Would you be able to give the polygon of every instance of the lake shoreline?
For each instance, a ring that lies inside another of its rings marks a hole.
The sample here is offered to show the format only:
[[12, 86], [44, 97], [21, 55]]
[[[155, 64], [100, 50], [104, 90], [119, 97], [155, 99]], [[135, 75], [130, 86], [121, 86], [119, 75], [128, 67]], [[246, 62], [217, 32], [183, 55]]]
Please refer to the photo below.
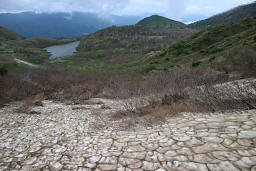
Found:
[[66, 56], [72, 56], [77, 52], [76, 49], [78, 46], [80, 42], [81, 41], [76, 41], [71, 43], [60, 45], [56, 45], [44, 48], [48, 52], [51, 54], [50, 59], [54, 59]]

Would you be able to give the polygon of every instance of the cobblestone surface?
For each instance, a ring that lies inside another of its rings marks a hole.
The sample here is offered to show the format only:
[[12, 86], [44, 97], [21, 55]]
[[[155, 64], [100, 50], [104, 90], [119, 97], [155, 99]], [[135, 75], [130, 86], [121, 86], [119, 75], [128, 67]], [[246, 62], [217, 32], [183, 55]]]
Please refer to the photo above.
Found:
[[226, 170], [230, 171], [241, 170], [256, 171], [256, 110], [238, 112], [206, 114], [200, 114], [184, 113], [174, 117], [168, 118], [165, 124], [148, 128], [138, 128], [133, 131], [119, 131], [108, 128], [104, 130], [98, 131], [90, 129], [90, 123], [99, 121], [93, 112], [97, 108], [106, 115], [113, 110], [117, 110], [121, 104], [102, 99], [102, 104], [93, 103], [89, 105], [77, 106], [79, 105], [67, 105], [56, 103], [49, 101], [44, 101], [44, 107], [35, 107], [33, 110], [41, 112], [38, 114], [30, 114], [14, 113], [17, 104], [12, 104], [4, 108], [0, 109], [0, 170], [52, 170], [54, 171], [63, 170], [156, 170], [160, 171], [165, 170]]

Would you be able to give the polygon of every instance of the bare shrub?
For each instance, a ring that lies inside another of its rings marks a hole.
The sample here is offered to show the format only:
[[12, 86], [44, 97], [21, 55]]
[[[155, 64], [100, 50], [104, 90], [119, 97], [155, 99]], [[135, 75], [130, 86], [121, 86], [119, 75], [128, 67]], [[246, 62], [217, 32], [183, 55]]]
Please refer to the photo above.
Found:
[[95, 96], [104, 88], [107, 83], [106, 78], [102, 77], [101, 74], [93, 73], [95, 74], [86, 74], [58, 72], [54, 71], [41, 70], [33, 72], [29, 71], [25, 73], [13, 75], [9, 75], [4, 77], [0, 77], [0, 104], [4, 104], [13, 100], [20, 100], [37, 95], [38, 94], [44, 94], [45, 99], [66, 100], [71, 100], [77, 102], [83, 101]]
[[174, 103], [177, 103], [179, 101], [184, 100], [185, 96], [183, 95], [176, 94], [172, 95], [165, 95], [162, 100], [162, 104], [166, 105], [170, 105]]
[[166, 116], [172, 116], [182, 112], [211, 112], [221, 110], [244, 109], [254, 109], [256, 102], [256, 81], [249, 80], [237, 81], [233, 81], [223, 74], [219, 75], [211, 71], [206, 70], [203, 68], [198, 68], [200, 69], [189, 71], [176, 70], [168, 73], [159, 73], [146, 80], [148, 84], [145, 87], [144, 84], [140, 84], [140, 89], [144, 89], [143, 95], [148, 95], [153, 92], [161, 95], [160, 102], [158, 97], [151, 96], [156, 102], [143, 107], [139, 105], [139, 101], [133, 101], [133, 103], [126, 103], [123, 111], [112, 114], [113, 119], [131, 118], [135, 121], [142, 118], [147, 126], [164, 122]]
[[214, 68], [217, 70], [226, 72], [227, 74], [231, 73], [236, 74], [244, 78], [252, 77], [256, 77], [256, 48], [254, 47], [238, 47], [232, 50], [231, 50], [224, 62], [218, 63], [217, 62]]
[[25, 99], [22, 104], [21, 106], [16, 109], [16, 112], [20, 113], [33, 114], [40, 114], [39, 112], [35, 111], [32, 110], [32, 107], [39, 106], [43, 106], [43, 103], [41, 98], [32, 97], [28, 97], [30, 98]]
[[183, 112], [207, 112], [211, 110], [210, 106], [206, 103], [204, 103], [197, 101], [189, 99], [184, 99], [182, 100], [171, 103], [165, 104], [163, 104], [160, 102], [152, 104], [142, 107], [136, 108], [136, 110], [130, 111], [118, 111], [110, 115], [111, 118], [117, 120], [122, 120], [120, 119], [129, 120], [133, 120], [133, 124], [132, 124], [135, 128], [138, 124], [142, 124], [148, 127], [150, 127], [157, 124], [161, 124], [165, 122], [167, 117], [171, 117]]
[[[88, 73], [75, 73], [61, 72], [46, 70], [41, 70], [34, 72], [29, 72], [19, 75], [9, 75], [4, 77], [0, 77], [0, 104], [15, 100], [21, 100], [30, 97], [34, 97], [39, 94], [43, 94], [42, 96], [47, 99], [66, 101], [73, 103], [86, 103], [87, 100], [93, 97], [101, 97], [119, 99], [124, 99], [123, 112], [118, 112], [112, 115], [111, 118], [133, 118], [136, 124], [139, 118], [144, 118], [146, 122], [153, 123], [153, 121], [161, 121], [165, 116], [185, 112], [212, 111], [220, 110], [243, 108], [250, 109], [255, 108], [255, 82], [249, 82], [241, 84], [233, 81], [233, 85], [225, 83], [231, 80], [227, 75], [217, 73], [208, 69], [201, 67], [192, 70], [178, 69], [168, 72], [155, 72], [148, 75], [143, 75], [113, 72], [105, 73]], [[38, 103], [39, 106], [43, 104]]]
[[255, 109], [256, 99], [256, 80], [246, 79], [244, 80], [240, 80], [228, 82], [220, 84], [212, 85], [206, 84], [200, 87], [198, 87], [193, 90], [196, 95], [194, 97], [197, 99], [206, 103], [211, 107], [213, 111], [220, 110], [242, 109]]
[[39, 93], [40, 92], [40, 88], [36, 85], [35, 84], [30, 82], [24, 81], [19, 76], [7, 75], [9, 76], [1, 77], [0, 78], [0, 105], [2, 105], [7, 102], [9, 102], [15, 100], [21, 100], [31, 96], [33, 96]]
[[[148, 76], [145, 80], [138, 81], [135, 86], [137, 89], [134, 94], [130, 94], [130, 97], [134, 96], [137, 98], [130, 98], [130, 101], [126, 101], [123, 106], [124, 111], [120, 111], [115, 113], [111, 115], [111, 118], [116, 119], [130, 118], [139, 124], [139, 120], [144, 120], [144, 124], [148, 126], [153, 125], [157, 123], [161, 123], [165, 121], [166, 116], [172, 116], [182, 112], [199, 112], [214, 111], [208, 102], [201, 101], [194, 97], [199, 95], [197, 87], [202, 86], [206, 84], [211, 85], [228, 81], [228, 77], [219, 76], [215, 73], [207, 70], [203, 68], [199, 68], [195, 70], [176, 70], [169, 72], [160, 72], [153, 75]], [[133, 84], [124, 84], [128, 82], [126, 82], [122, 84], [128, 87], [135, 85]], [[190, 93], [195, 90], [196, 94]], [[146, 95], [149, 98], [145, 98]], [[118, 91], [116, 93], [118, 96]], [[144, 103], [141, 102], [144, 100]]]

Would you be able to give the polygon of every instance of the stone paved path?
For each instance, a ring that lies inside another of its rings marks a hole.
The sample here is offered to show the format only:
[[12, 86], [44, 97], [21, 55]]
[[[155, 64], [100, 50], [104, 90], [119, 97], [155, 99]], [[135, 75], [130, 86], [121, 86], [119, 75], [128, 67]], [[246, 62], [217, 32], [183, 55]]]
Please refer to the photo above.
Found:
[[[15, 113], [15, 103], [0, 110], [0, 170], [114, 170], [197, 170], [225, 170], [229, 171], [244, 170], [256, 171], [256, 110], [247, 111], [232, 113], [198, 114], [184, 113], [178, 116], [167, 119], [166, 123], [160, 126], [155, 126], [151, 128], [138, 128], [134, 131], [114, 131], [111, 128], [99, 131], [95, 131], [89, 128], [91, 122], [100, 122], [93, 114], [92, 109], [102, 109], [102, 104], [96, 104], [80, 106], [67, 105], [44, 101], [45, 107], [37, 107], [33, 110], [38, 110], [42, 114], [29, 114]], [[106, 113], [113, 109], [105, 107]]]

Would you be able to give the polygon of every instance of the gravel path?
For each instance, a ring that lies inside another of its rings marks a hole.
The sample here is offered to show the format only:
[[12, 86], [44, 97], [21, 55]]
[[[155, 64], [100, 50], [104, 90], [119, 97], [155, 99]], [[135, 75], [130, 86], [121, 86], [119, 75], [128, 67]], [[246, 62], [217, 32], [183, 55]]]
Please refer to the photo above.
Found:
[[165, 124], [148, 128], [137, 128], [133, 131], [118, 131], [110, 127], [97, 131], [92, 128], [94, 124], [102, 122], [95, 110], [107, 117], [109, 112], [110, 113], [121, 108], [121, 103], [109, 100], [102, 99], [100, 103], [94, 103], [87, 105], [67, 105], [44, 100], [44, 107], [36, 107], [32, 109], [41, 114], [36, 114], [16, 113], [15, 111], [20, 104], [17, 102], [0, 109], [0, 170], [95, 170], [182, 170], [225, 170], [229, 171], [244, 170], [256, 171], [256, 110], [224, 113], [202, 114], [183, 113], [177, 116], [168, 118]]
[[25, 61], [15, 58], [14, 57], [14, 61], [20, 64], [22, 64], [27, 65], [31, 67], [38, 68], [38, 66], [29, 62]]

